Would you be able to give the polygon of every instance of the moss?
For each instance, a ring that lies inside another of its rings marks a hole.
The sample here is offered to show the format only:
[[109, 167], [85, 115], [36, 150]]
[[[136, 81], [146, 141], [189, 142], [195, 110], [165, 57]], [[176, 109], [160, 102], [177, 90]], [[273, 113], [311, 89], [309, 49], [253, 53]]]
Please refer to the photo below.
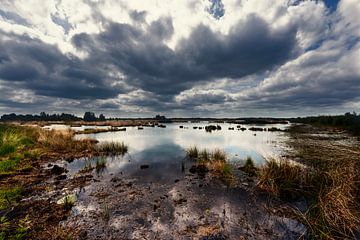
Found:
[[0, 174], [8, 174], [15, 170], [18, 163], [19, 162], [9, 159], [4, 160], [0, 161]]

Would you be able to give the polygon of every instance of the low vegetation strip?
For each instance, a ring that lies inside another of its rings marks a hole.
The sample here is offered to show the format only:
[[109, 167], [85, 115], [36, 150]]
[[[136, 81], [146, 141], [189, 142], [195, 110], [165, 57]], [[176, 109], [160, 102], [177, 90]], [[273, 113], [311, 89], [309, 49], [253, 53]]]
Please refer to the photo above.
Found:
[[357, 153], [359, 149], [359, 144], [354, 139], [350, 140], [346, 143], [342, 140], [337, 140], [330, 134], [326, 140], [322, 137], [317, 140], [312, 136], [309, 139], [309, 133], [317, 131], [302, 131], [290, 131], [291, 137], [290, 145], [292, 146], [296, 153], [294, 157], [304, 165], [295, 164], [287, 161], [279, 161], [271, 160], [260, 170], [258, 186], [275, 196], [282, 198], [284, 200], [296, 200], [302, 197], [305, 197], [309, 207], [306, 212], [299, 212], [300, 219], [307, 225], [311, 235], [315, 239], [327, 239], [354, 238], [355, 234], [359, 231], [360, 221], [359, 203], [360, 177], [359, 156]]
[[346, 130], [352, 134], [360, 136], [360, 115], [354, 112], [352, 113], [348, 112], [343, 115], [331, 116], [325, 116], [301, 117], [290, 119], [292, 121], [290, 122], [309, 124], [326, 127], [332, 127]]

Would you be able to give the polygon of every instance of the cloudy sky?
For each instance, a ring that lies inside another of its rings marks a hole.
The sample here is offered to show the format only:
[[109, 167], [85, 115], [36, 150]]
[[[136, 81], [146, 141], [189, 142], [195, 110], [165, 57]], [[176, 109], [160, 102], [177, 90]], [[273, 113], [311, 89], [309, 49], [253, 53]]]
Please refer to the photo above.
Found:
[[295, 0], [112, 0], [0, 0], [0, 113], [11, 113], [67, 112], [81, 115], [88, 110], [111, 116], [127, 117], [150, 116], [159, 113], [169, 116], [213, 116], [217, 117], [270, 116], [287, 116], [343, 113], [347, 111], [360, 111], [360, 0], [301, 1]]

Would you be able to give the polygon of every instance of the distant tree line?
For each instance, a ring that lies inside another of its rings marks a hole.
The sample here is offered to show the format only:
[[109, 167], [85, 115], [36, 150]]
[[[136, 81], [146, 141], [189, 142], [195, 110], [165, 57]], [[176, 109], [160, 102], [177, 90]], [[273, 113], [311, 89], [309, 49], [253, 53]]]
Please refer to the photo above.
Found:
[[18, 114], [18, 115], [14, 113], [9, 114], [5, 114], [1, 116], [1, 121], [82, 121], [80, 120], [89, 121], [104, 121], [106, 120], [105, 116], [101, 113], [98, 118], [93, 112], [85, 112], [84, 116], [83, 118], [76, 116], [72, 114], [63, 113], [59, 114], [48, 114], [44, 112], [42, 112], [38, 115], [26, 114]]
[[326, 126], [336, 127], [344, 129], [349, 131], [355, 134], [356, 135], [360, 135], [360, 115], [355, 112], [352, 113], [348, 112], [343, 115], [329, 116], [324, 116], [300, 117], [291, 119], [291, 122], [295, 122], [300, 123], [317, 125]]

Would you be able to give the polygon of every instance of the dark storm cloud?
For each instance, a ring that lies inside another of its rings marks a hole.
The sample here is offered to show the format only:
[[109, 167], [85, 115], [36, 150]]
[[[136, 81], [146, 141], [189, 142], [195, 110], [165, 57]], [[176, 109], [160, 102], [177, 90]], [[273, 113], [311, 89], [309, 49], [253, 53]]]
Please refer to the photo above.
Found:
[[93, 99], [114, 97], [123, 90], [109, 85], [107, 81], [111, 80], [103, 69], [99, 67], [100, 63], [95, 63], [79, 59], [72, 55], [65, 55], [59, 51], [57, 47], [53, 45], [46, 44], [38, 40], [25, 36], [12, 35], [8, 35], [12, 40], [1, 40], [0, 43], [0, 79], [7, 81], [11, 84], [15, 81], [22, 83], [16, 87], [30, 90], [39, 95], [64, 98], [78, 99], [89, 98]]
[[278, 70], [283, 74], [273, 76], [264, 83], [255, 89], [250, 90], [245, 97], [240, 98], [245, 102], [257, 108], [271, 108], [275, 106], [279, 108], [287, 109], [301, 106], [314, 108], [346, 105], [348, 102], [360, 100], [360, 77], [359, 72], [350, 65], [354, 59], [355, 52], [359, 52], [359, 45], [349, 49], [343, 50], [333, 55], [320, 52], [314, 52], [307, 58], [292, 64], [287, 68]]
[[150, 33], [155, 36], [159, 38], [159, 40], [166, 40], [170, 38], [173, 34], [174, 33], [174, 29], [172, 23], [172, 21], [170, 17], [165, 17], [167, 18], [160, 18], [159, 20], [152, 22], [149, 28]]
[[272, 30], [267, 23], [255, 15], [251, 15], [244, 22], [240, 22], [232, 29], [228, 35], [223, 35], [211, 31], [209, 27], [202, 25], [197, 26], [187, 39], [182, 39], [174, 51], [162, 42], [173, 34], [173, 28], [170, 19], [161, 19], [153, 23], [144, 31], [127, 24], [110, 23], [105, 31], [99, 34], [81, 34], [74, 36], [73, 42], [76, 47], [88, 52], [92, 62], [103, 62], [115, 67], [125, 74], [125, 78], [128, 84], [161, 95], [174, 95], [197, 84], [217, 78], [240, 78], [250, 74], [257, 73], [270, 69], [290, 58], [296, 45], [296, 30], [293, 26], [277, 31]]

